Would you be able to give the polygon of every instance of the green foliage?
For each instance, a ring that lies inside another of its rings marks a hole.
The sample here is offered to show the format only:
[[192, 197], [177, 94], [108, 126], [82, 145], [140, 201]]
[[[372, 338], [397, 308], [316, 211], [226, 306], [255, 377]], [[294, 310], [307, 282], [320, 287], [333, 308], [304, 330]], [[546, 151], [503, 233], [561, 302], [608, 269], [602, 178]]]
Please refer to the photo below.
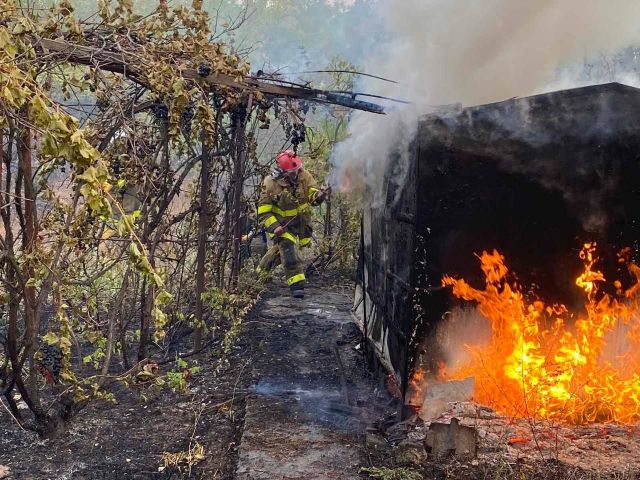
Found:
[[[35, 70], [29, 69], [24, 71], [16, 60], [20, 54], [29, 59], [34, 57], [33, 47], [25, 35], [37, 29], [32, 20], [26, 17], [11, 18], [7, 12], [15, 8], [12, 1], [2, 0], [0, 6], [5, 26], [0, 27], [0, 90], [6, 107], [18, 111], [27, 111], [26, 121], [44, 132], [41, 153], [45, 159], [63, 158], [75, 166], [80, 173], [75, 180], [82, 182], [81, 192], [86, 202], [96, 215], [108, 218], [111, 213], [111, 205], [105, 196], [111, 188], [107, 171], [98, 151], [86, 140], [84, 130], [78, 128], [77, 120], [56, 107], [37, 82]], [[3, 117], [0, 121], [0, 127], [5, 128], [7, 120]]]
[[200, 373], [202, 369], [200, 366], [189, 366], [187, 361], [176, 356], [176, 364], [175, 368], [167, 373], [167, 383], [170, 388], [177, 392], [184, 393], [188, 393], [189, 389], [189, 383], [193, 375]]
[[[5, 148], [16, 148], [37, 173], [35, 189], [15, 175], [7, 178], [20, 201], [7, 206], [0, 198], [4, 225], [29, 226], [0, 234], [3, 254], [0, 258], [1, 304], [10, 300], [9, 291], [23, 299], [17, 306], [25, 311], [15, 326], [14, 350], [21, 356], [17, 363], [36, 355], [39, 341], [59, 347], [63, 357], [60, 379], [75, 401], [82, 402], [92, 397], [110, 398], [103, 388], [109, 376], [87, 376], [87, 366], [108, 372], [112, 356], [126, 351], [130, 342], [146, 343], [150, 332], [160, 348], [165, 337], [175, 296], [172, 288], [181, 292], [183, 285], [168, 282], [169, 266], [166, 256], [181, 254], [182, 264], [192, 262], [191, 252], [162, 244], [163, 261], [158, 258], [158, 243], [172, 227], [170, 203], [182, 184], [172, 185], [176, 177], [172, 155], [185, 164], [186, 179], [194, 165], [189, 158], [195, 154], [192, 139], [204, 138], [211, 148], [219, 148], [226, 124], [222, 121], [242, 100], [243, 92], [222, 88], [215, 92], [215, 102], [207, 86], [198, 79], [182, 77], [185, 69], [205, 65], [216, 73], [235, 78], [246, 76], [250, 66], [222, 42], [211, 42], [210, 18], [199, 0], [183, 5], [156, 4], [146, 17], [136, 14], [132, 0], [98, 1], [98, 15], [85, 22], [76, 17], [78, 5], [66, 0], [46, 3], [52, 8], [24, 8], [15, 0], [0, 0], [0, 93], [4, 109], [0, 124]], [[40, 44], [37, 57], [34, 45], [41, 38], [104, 50], [103, 37], [121, 49], [121, 58], [130, 63], [133, 79], [91, 67], [69, 65], [65, 56], [43, 55]], [[56, 100], [68, 100], [88, 92], [98, 111], [83, 126]], [[141, 297], [145, 303], [144, 316], [151, 321], [134, 337], [126, 309], [135, 314]], [[168, 376], [171, 387], [183, 390], [200, 367], [185, 367]], [[130, 117], [125, 103], [148, 102], [165, 109], [166, 117], [142, 111]], [[47, 412], [41, 408], [40, 391], [32, 389], [28, 403], [37, 422], [47, 423]], [[141, 208], [125, 209], [120, 198], [124, 192], [145, 192]], [[0, 365], [0, 390], [5, 388], [7, 363]], [[57, 313], [42, 320], [38, 315], [51, 304]], [[23, 202], [38, 202], [33, 214], [20, 208]], [[47, 331], [40, 339], [36, 333], [40, 321]], [[193, 112], [187, 128], [183, 125], [187, 111]], [[50, 388], [40, 382], [28, 381], [45, 391]], [[262, 100], [258, 94], [253, 100], [260, 108]], [[187, 237], [193, 232], [186, 227], [181, 233]]]
[[228, 323], [222, 344], [221, 355], [228, 355], [240, 334], [243, 319], [259, 298], [264, 286], [250, 282], [250, 277], [254, 274], [252, 266], [247, 265], [241, 275], [240, 283], [235, 292], [229, 292], [216, 288], [212, 288], [203, 293], [203, 300], [210, 310], [213, 318], [224, 320]]
[[[112, 382], [187, 392], [190, 380], [201, 368], [178, 359], [174, 368], [163, 376], [151, 358], [166, 351], [168, 340], [186, 322], [222, 339], [219, 351], [222, 366], [241, 334], [243, 319], [262, 293], [248, 262], [239, 276], [230, 273], [234, 246], [232, 214], [235, 182], [233, 167], [237, 139], [245, 140], [247, 160], [242, 186], [269, 169], [258, 162], [259, 150], [256, 126], [268, 126], [271, 104], [254, 91], [244, 139], [235, 135], [232, 126], [243, 114], [248, 92], [221, 86], [211, 89], [200, 77], [183, 73], [201, 67], [230, 79], [241, 80], [251, 69], [239, 52], [237, 23], [231, 17], [241, 12], [239, 2], [223, 1], [219, 15], [212, 15], [219, 2], [192, 0], [170, 2], [115, 0], [93, 2], [40, 0], [39, 8], [25, 9], [20, 1], [0, 0], [0, 89], [4, 114], [0, 120], [5, 151], [29, 148], [29, 159], [35, 171], [34, 192], [12, 170], [11, 188], [21, 200], [7, 205], [1, 196], [0, 211], [17, 230], [0, 233], [0, 307], [15, 308], [10, 299], [19, 298], [14, 349], [27, 366], [41, 343], [59, 346], [62, 356], [61, 385], [37, 381], [34, 371], [23, 369], [34, 419], [46, 427], [51, 404], [68, 395], [79, 403], [93, 398], [114, 399], [108, 390]], [[327, 24], [339, 9], [319, 0], [278, 2], [249, 2], [259, 13], [245, 20], [248, 37], [263, 32], [273, 45], [295, 35], [302, 45], [312, 43], [317, 35], [306, 29], [314, 16], [325, 15], [321, 23]], [[331, 149], [346, 134], [347, 112], [335, 111], [310, 118], [308, 164], [323, 184], [328, 180]], [[203, 146], [210, 150], [211, 189], [205, 199], [209, 211], [204, 302], [208, 317], [196, 323], [193, 313], [197, 240], [201, 239], [197, 225], [201, 211], [198, 178]], [[42, 44], [34, 48], [34, 39], [47, 39], [92, 48], [127, 62], [126, 76], [92, 66], [70, 64], [66, 55], [43, 54]], [[335, 198], [332, 205], [334, 231], [351, 232], [351, 209]], [[352, 76], [322, 76], [323, 87], [352, 87]], [[37, 204], [33, 222], [33, 238], [27, 238], [24, 205]], [[322, 248], [331, 253], [344, 243], [343, 233], [324, 238]], [[0, 389], [5, 388], [11, 363], [0, 361]], [[287, 12], [301, 22], [283, 26], [279, 17]], [[354, 66], [337, 59], [331, 67], [349, 69]], [[241, 202], [251, 203], [251, 192], [241, 191]], [[282, 101], [279, 113], [297, 106]], [[316, 218], [321, 230], [325, 209]], [[38, 315], [53, 306], [53, 315]], [[74, 103], [91, 106], [74, 110]]]
[[107, 341], [106, 337], [98, 330], [92, 329], [86, 329], [83, 333], [83, 338], [87, 340], [91, 344], [94, 349], [92, 353], [84, 356], [83, 359], [83, 364], [91, 364], [96, 369], [100, 369], [101, 363], [105, 356]]

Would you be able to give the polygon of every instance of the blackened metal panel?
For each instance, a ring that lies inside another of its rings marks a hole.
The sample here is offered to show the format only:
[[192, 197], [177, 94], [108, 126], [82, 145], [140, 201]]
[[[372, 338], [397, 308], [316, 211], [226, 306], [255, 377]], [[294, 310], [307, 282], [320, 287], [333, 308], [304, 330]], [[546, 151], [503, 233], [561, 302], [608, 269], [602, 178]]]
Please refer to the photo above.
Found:
[[[355, 305], [357, 319], [382, 362], [393, 375], [403, 390], [406, 386], [408, 345], [412, 323], [411, 286], [413, 271], [413, 246], [415, 235], [415, 152], [412, 144], [408, 153], [389, 162], [389, 167], [384, 179], [380, 179], [380, 190], [373, 193], [378, 199], [363, 213], [363, 230]], [[365, 289], [367, 294], [363, 297]]]

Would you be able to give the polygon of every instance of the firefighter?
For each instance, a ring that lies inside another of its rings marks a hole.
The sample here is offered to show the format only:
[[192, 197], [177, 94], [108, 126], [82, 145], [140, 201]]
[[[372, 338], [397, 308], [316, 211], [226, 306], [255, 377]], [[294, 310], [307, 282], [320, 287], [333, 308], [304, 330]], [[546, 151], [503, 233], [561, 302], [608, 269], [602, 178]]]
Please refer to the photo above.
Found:
[[273, 173], [264, 179], [258, 207], [258, 220], [268, 233], [274, 244], [261, 260], [257, 270], [258, 274], [265, 277], [281, 263], [285, 271], [287, 282], [294, 297], [303, 299], [306, 280], [303, 265], [299, 255], [299, 249], [310, 245], [312, 233], [310, 207], [320, 205], [325, 199], [328, 191], [318, 189], [314, 177], [303, 168], [301, 158], [291, 149], [279, 154], [276, 159], [276, 166]]

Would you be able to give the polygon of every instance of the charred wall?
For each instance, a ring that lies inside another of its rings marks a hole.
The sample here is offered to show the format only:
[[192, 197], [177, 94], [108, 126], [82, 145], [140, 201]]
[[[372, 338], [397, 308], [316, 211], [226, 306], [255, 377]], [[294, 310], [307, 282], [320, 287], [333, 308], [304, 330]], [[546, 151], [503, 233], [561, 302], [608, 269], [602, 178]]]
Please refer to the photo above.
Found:
[[389, 371], [394, 374], [399, 385], [405, 384], [408, 373], [408, 359], [412, 312], [412, 290], [414, 282], [414, 247], [416, 235], [415, 228], [416, 211], [415, 154], [412, 149], [411, 155], [399, 155], [392, 162], [376, 199], [363, 212], [360, 257], [358, 266], [355, 305], [356, 318], [368, 339], [371, 350]]
[[[637, 258], [640, 233], [640, 92], [616, 83], [559, 92], [459, 110], [446, 115], [428, 116], [421, 122], [410, 161], [409, 181], [388, 196], [385, 205], [365, 213], [359, 286], [366, 287], [371, 313], [366, 334], [374, 342], [386, 334], [387, 365], [401, 382], [406, 380], [407, 365], [412, 365], [418, 348], [425, 349], [434, 366], [438, 359], [438, 345], [428, 342], [443, 314], [457, 304], [448, 291], [439, 287], [443, 274], [463, 277], [479, 288], [484, 283], [475, 254], [496, 249], [505, 255], [513, 277], [530, 295], [574, 306], [583, 297], [573, 282], [583, 267], [577, 255], [583, 243], [597, 240], [606, 278], [625, 278], [615, 256], [622, 247], [632, 247]], [[391, 169], [386, 179], [387, 194], [395, 174]]]

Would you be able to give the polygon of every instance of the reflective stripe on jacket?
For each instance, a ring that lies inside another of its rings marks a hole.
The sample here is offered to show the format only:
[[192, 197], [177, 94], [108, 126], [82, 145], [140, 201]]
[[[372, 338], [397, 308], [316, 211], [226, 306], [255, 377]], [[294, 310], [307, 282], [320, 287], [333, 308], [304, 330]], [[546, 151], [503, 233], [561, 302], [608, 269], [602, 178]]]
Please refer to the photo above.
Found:
[[305, 170], [301, 170], [294, 185], [290, 184], [286, 178], [275, 179], [269, 176], [264, 179], [261, 194], [258, 205], [258, 220], [272, 235], [278, 226], [285, 226], [297, 216], [299, 217], [310, 209], [310, 204], [314, 202], [319, 191], [316, 186], [316, 182], [313, 176]]

